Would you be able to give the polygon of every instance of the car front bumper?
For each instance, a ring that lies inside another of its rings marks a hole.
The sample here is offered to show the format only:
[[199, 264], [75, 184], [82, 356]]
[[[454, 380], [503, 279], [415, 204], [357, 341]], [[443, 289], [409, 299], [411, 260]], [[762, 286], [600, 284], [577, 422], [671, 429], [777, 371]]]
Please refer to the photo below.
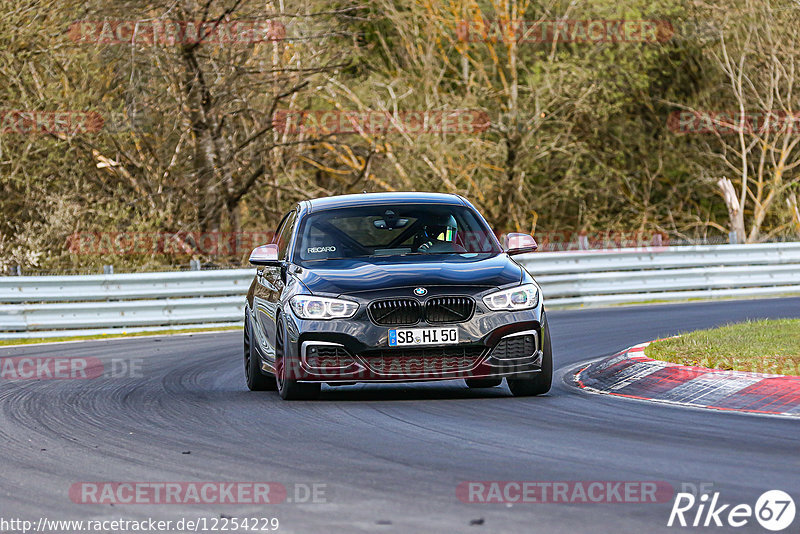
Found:
[[303, 381], [334, 383], [373, 382], [400, 382], [512, 376], [540, 372], [542, 363], [542, 303], [532, 310], [494, 312], [478, 306], [472, 317], [464, 322], [446, 325], [421, 322], [409, 328], [428, 328], [449, 327], [458, 329], [458, 344], [392, 347], [388, 345], [389, 331], [397, 327], [375, 325], [369, 318], [363, 306], [352, 319], [318, 321], [298, 319], [287, 307], [283, 314], [287, 336], [285, 350], [288, 378]]

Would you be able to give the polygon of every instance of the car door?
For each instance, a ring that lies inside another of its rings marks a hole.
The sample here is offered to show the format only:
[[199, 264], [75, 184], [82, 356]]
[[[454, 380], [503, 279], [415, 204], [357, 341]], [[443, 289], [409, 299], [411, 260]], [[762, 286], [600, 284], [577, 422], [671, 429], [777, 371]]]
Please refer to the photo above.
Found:
[[[263, 266], [258, 269], [256, 275], [256, 287], [254, 293], [254, 301], [255, 317], [258, 324], [259, 336], [258, 343], [262, 348], [262, 352], [270, 364], [274, 364], [275, 354], [276, 319], [280, 296], [285, 286], [280, 267]], [[272, 243], [277, 244], [279, 248], [278, 258], [282, 261], [286, 260], [298, 213], [294, 210], [285, 215], [274, 236]]]

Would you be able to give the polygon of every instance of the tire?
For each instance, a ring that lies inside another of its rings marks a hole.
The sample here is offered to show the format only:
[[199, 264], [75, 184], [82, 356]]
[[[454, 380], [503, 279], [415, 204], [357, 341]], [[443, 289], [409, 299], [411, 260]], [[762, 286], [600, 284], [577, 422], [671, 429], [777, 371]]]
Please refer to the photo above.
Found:
[[261, 370], [259, 363], [259, 358], [252, 345], [251, 338], [252, 334], [250, 320], [246, 314], [243, 337], [244, 339], [243, 347], [244, 351], [244, 367], [247, 386], [250, 391], [273, 391], [277, 389], [276, 381], [273, 375], [266, 376]]
[[276, 327], [276, 377], [277, 389], [281, 398], [285, 400], [312, 400], [318, 398], [321, 388], [321, 383], [303, 383], [286, 377], [287, 369], [285, 352], [285, 331], [279, 316]]
[[517, 397], [542, 395], [547, 393], [551, 389], [553, 366], [551, 341], [549, 327], [546, 317], [543, 310], [542, 348], [543, 346], [542, 366], [540, 372], [527, 375], [521, 375], [517, 377], [507, 377], [506, 380], [509, 388], [512, 394]]
[[497, 378], [475, 378], [465, 379], [465, 382], [468, 388], [473, 389], [487, 388], [499, 386], [502, 382], [502, 376]]

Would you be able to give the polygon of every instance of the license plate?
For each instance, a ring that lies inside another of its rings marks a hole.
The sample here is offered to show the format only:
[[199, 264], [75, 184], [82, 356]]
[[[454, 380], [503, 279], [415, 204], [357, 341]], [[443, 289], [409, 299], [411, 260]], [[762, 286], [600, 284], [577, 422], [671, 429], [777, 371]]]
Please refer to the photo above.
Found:
[[458, 330], [455, 328], [422, 328], [418, 329], [395, 329], [389, 330], [389, 346], [429, 345], [434, 345], [453, 344], [458, 343]]

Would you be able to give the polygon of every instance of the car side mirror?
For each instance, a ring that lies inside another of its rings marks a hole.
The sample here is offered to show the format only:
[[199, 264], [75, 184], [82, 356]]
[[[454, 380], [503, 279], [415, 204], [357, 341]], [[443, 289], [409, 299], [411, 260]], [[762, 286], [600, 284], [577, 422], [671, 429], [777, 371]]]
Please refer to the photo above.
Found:
[[509, 233], [506, 237], [504, 250], [509, 255], [514, 255], [532, 252], [538, 249], [538, 245], [533, 237], [527, 234], [519, 233]]
[[252, 252], [249, 259], [250, 264], [258, 266], [279, 266], [283, 263], [278, 258], [279, 249], [277, 244], [267, 244], [255, 248]]

